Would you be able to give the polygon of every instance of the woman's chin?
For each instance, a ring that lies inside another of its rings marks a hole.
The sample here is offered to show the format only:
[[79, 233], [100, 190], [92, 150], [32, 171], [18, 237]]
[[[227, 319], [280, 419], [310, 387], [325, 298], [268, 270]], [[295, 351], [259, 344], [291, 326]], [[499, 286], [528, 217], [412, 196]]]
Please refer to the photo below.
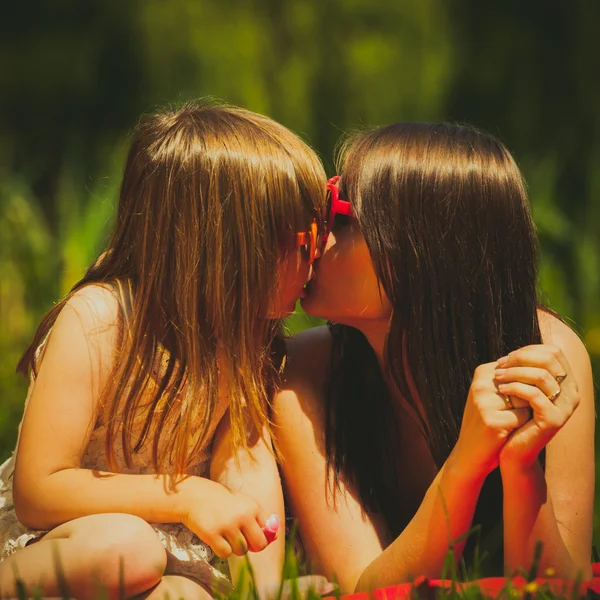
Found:
[[319, 314], [319, 308], [318, 304], [315, 300], [314, 296], [311, 295], [309, 290], [305, 295], [300, 298], [300, 304], [304, 312], [311, 317], [315, 317], [326, 318]]
[[305, 313], [310, 315], [310, 311], [311, 301], [308, 295], [304, 295], [299, 298], [299, 303], [302, 309]]

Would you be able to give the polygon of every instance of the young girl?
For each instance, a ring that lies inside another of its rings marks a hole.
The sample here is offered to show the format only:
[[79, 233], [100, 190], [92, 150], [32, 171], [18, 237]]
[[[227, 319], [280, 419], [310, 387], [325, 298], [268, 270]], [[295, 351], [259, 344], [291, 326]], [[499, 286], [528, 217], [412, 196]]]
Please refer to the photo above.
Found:
[[[285, 385], [273, 408], [288, 497], [310, 559], [325, 576], [338, 578], [344, 591], [362, 590], [400, 583], [421, 575], [440, 579], [449, 549], [471, 569], [477, 567], [474, 545], [479, 538], [482, 574], [500, 575], [530, 568], [536, 541], [543, 543], [539, 574], [551, 567], [558, 578], [590, 577], [594, 481], [594, 398], [590, 360], [580, 339], [562, 320], [539, 308], [537, 296], [537, 240], [521, 175], [509, 151], [493, 137], [470, 127], [436, 123], [398, 123], [359, 135], [347, 145], [339, 181], [330, 183], [329, 239], [302, 304], [307, 313], [327, 318], [336, 324], [303, 332], [289, 343]], [[464, 550], [464, 537], [473, 525], [481, 528]]]
[[43, 595], [61, 595], [61, 573], [72, 597], [90, 597], [102, 583], [111, 597], [136, 595], [201, 597], [226, 576], [216, 568], [217, 559], [257, 551], [252, 560], [259, 586], [279, 579], [283, 556], [283, 535], [270, 546], [263, 530], [270, 514], [284, 515], [281, 487], [270, 443], [269, 403], [282, 361], [277, 342], [279, 320], [293, 311], [315, 255], [318, 218], [324, 203], [324, 172], [316, 155], [294, 134], [268, 118], [238, 108], [187, 104], [180, 110], [148, 116], [136, 128], [124, 172], [115, 227], [108, 248], [69, 293], [44, 318], [19, 365], [19, 372], [33, 374], [16, 452], [0, 471], [0, 597], [16, 595], [15, 576], [29, 588], [40, 585]]

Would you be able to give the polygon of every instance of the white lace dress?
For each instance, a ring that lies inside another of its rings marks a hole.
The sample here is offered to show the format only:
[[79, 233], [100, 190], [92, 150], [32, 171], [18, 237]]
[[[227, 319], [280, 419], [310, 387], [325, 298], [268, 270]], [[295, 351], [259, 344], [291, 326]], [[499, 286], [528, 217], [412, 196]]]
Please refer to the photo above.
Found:
[[[218, 583], [220, 589], [226, 590], [230, 585], [227, 561], [218, 558], [208, 546], [182, 524], [176, 523], [152, 525], [167, 551], [167, 574], [184, 575], [194, 579], [209, 589]], [[44, 535], [47, 531], [33, 530], [29, 529], [19, 522], [15, 513], [12, 492], [12, 484], [15, 462], [15, 453], [0, 466], [0, 561]], [[94, 429], [84, 455], [81, 466], [93, 470], [110, 471], [105, 453], [106, 426], [100, 425]], [[134, 455], [132, 468], [120, 468], [119, 473], [140, 474], [153, 473], [150, 448], [143, 448], [139, 454]], [[209, 469], [210, 448], [206, 448], [189, 474], [207, 477]], [[225, 411], [226, 406], [217, 407], [212, 433]], [[118, 465], [125, 465], [122, 449], [117, 446], [114, 450]], [[25, 411], [34, 384], [32, 383], [25, 405]]]

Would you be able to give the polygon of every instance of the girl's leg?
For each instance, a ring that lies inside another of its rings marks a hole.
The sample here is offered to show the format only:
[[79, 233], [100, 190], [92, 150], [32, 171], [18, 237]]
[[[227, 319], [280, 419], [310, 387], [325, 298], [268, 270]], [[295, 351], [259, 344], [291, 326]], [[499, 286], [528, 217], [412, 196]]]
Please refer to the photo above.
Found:
[[15, 573], [31, 594], [35, 587], [41, 588], [42, 596], [62, 596], [66, 591], [63, 582], [67, 584], [68, 593], [79, 600], [97, 596], [99, 589], [103, 588], [108, 591], [108, 598], [119, 598], [122, 590], [126, 598], [144, 592], [159, 583], [166, 567], [166, 552], [156, 533], [148, 523], [137, 517], [125, 514], [102, 514], [79, 518], [56, 527], [37, 542], [18, 551], [0, 563], [0, 598], [17, 596], [15, 585]]
[[193, 580], [184, 576], [174, 575], [164, 575], [159, 584], [150, 591], [135, 597], [135, 600], [177, 600], [181, 599], [188, 600], [212, 600], [213, 596], [200, 585]]

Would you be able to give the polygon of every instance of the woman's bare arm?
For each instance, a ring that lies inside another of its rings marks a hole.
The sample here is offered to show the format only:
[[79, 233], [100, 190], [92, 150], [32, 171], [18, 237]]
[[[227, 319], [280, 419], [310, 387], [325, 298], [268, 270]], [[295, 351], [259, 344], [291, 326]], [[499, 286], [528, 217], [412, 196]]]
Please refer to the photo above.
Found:
[[[379, 516], [365, 513], [354, 490], [341, 481], [335, 500], [327, 492], [327, 476], [324, 435], [325, 426], [324, 367], [329, 364], [330, 348], [329, 332], [324, 327], [301, 333], [291, 342], [287, 386], [277, 397], [275, 415], [277, 441], [280, 452], [285, 484], [293, 513], [299, 522], [299, 529], [310, 559], [314, 562], [316, 571], [339, 583], [344, 593], [400, 583], [418, 575], [440, 576], [450, 544], [470, 528], [475, 507], [484, 478], [470, 476], [451, 458], [444, 466], [430, 487], [419, 509], [410, 523], [397, 539], [384, 550], [387, 533]], [[460, 556], [462, 549], [460, 543], [456, 548], [456, 557]]]
[[529, 566], [536, 542], [541, 540], [543, 548], [540, 572], [552, 567], [557, 577], [574, 578], [580, 573], [587, 578], [591, 577], [591, 554], [595, 474], [594, 461], [594, 435], [595, 417], [592, 373], [589, 357], [583, 343], [569, 327], [550, 315], [540, 312], [540, 321], [544, 341], [560, 349], [567, 360], [578, 387], [580, 402], [573, 414], [547, 446], [545, 474], [537, 462], [529, 467], [521, 468], [513, 464], [503, 465], [501, 461], [504, 490], [504, 517], [505, 561], [507, 572], [512, 573], [520, 566]]

